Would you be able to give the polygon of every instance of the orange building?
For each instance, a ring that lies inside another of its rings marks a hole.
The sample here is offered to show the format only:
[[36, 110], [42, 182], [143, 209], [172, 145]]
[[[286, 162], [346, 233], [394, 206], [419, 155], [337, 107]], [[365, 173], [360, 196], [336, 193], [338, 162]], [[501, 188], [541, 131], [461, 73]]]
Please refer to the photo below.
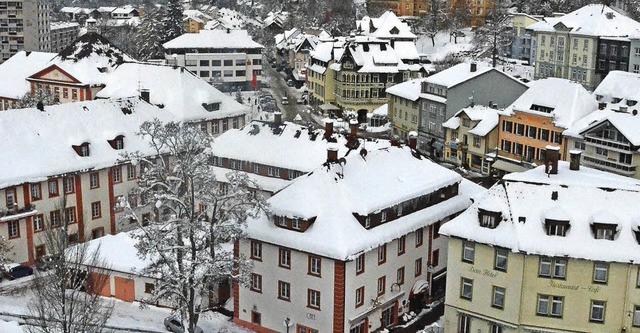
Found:
[[451, 0], [450, 8], [453, 13], [455, 8], [459, 11], [464, 10], [468, 10], [471, 18], [470, 24], [474, 27], [481, 26], [484, 24], [485, 19], [489, 12], [494, 6], [496, 0]]
[[380, 6], [392, 10], [396, 15], [401, 16], [424, 16], [427, 14], [429, 7], [428, 0], [369, 0], [368, 5]]

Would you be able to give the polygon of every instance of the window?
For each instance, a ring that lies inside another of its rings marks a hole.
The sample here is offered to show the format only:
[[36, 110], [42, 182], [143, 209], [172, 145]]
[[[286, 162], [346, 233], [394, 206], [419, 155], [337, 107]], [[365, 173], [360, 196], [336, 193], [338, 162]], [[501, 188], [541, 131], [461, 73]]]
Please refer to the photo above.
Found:
[[474, 134], [473, 139], [473, 143], [474, 147], [475, 147], [479, 148], [481, 145], [481, 138], [479, 136], [475, 136]]
[[63, 181], [64, 191], [65, 195], [66, 194], [74, 193], [75, 189], [75, 181], [73, 177], [65, 177]]
[[566, 277], [566, 269], [567, 263], [566, 259], [552, 258], [545, 258], [541, 257], [539, 264], [539, 276], [544, 277], [556, 278], [563, 279]]
[[58, 182], [57, 180], [50, 180], [48, 183], [48, 187], [49, 197], [54, 197], [59, 195]]
[[[471, 331], [471, 319], [469, 316], [460, 314], [458, 320], [458, 333], [470, 333]], [[543, 39], [544, 41], [544, 37], [543, 35]]]
[[377, 295], [379, 296], [384, 295], [386, 287], [386, 276], [385, 276], [378, 278], [377, 285]]
[[120, 166], [118, 166], [112, 168], [112, 174], [113, 182], [116, 183], [121, 183], [122, 181], [122, 170]]
[[494, 286], [493, 289], [492, 303], [492, 307], [502, 309], [504, 308], [505, 296], [505, 288]]
[[590, 321], [593, 322], [600, 323], [604, 323], [605, 313], [605, 308], [606, 304], [605, 301], [593, 300], [591, 302]]
[[308, 289], [308, 302], [307, 306], [314, 309], [320, 309], [321, 303], [321, 296], [320, 291], [315, 290], [311, 289]]
[[365, 254], [363, 253], [357, 257], [355, 262], [356, 268], [356, 275], [363, 273], [365, 270]]
[[396, 282], [399, 286], [400, 285], [404, 284], [405, 278], [405, 270], [404, 266], [397, 269], [397, 275]]
[[593, 282], [596, 283], [605, 283], [606, 285], [608, 278], [608, 271], [609, 265], [605, 263], [594, 263]]
[[564, 297], [558, 296], [545, 295], [539, 294], [537, 302], [537, 315], [546, 316], [561, 317], [563, 310], [563, 303]]
[[462, 279], [461, 277], [461, 288], [460, 297], [464, 299], [471, 300], [472, 300], [473, 286], [473, 280], [469, 279], [463, 277]]
[[[640, 327], [640, 306], [636, 305], [635, 305], [634, 309], [633, 320], [633, 326], [636, 327]], [[638, 50], [637, 48], [636, 50]]]
[[278, 281], [278, 298], [282, 300], [289, 301], [290, 301], [290, 283], [282, 281]]
[[381, 213], [381, 222], [383, 223], [387, 221], [387, 213], [384, 209]]
[[480, 225], [483, 227], [493, 229], [497, 227], [499, 222], [498, 217], [498, 216], [481, 211], [479, 215], [480, 215]]
[[293, 220], [292, 218], [292, 228], [296, 230], [300, 230], [301, 229], [300, 220], [298, 218], [294, 218]]
[[253, 259], [260, 260], [261, 262], [262, 256], [262, 245], [260, 242], [256, 241], [251, 241], [251, 258]]
[[415, 271], [414, 276], [417, 277], [421, 275], [422, 273], [422, 258], [419, 258], [415, 260], [415, 265], [414, 269]]
[[224, 60], [224, 66], [233, 66], [233, 60]]
[[435, 249], [432, 253], [431, 264], [433, 267], [437, 267], [439, 264], [439, 249]]
[[127, 178], [128, 180], [132, 180], [136, 178], [136, 168], [134, 165], [130, 164], [128, 164], [127, 167]]
[[562, 237], [566, 236], [566, 233], [569, 228], [569, 223], [568, 221], [546, 220], [545, 220], [547, 235], [552, 236], [562, 236]]
[[98, 188], [99, 186], [99, 174], [96, 172], [92, 173], [91, 172], [89, 176], [90, 184], [90, 188], [93, 189]]
[[386, 244], [384, 244], [379, 247], [378, 248], [378, 264], [380, 265], [385, 263], [386, 261]]
[[221, 66], [221, 60], [211, 60], [211, 66], [213, 66], [217, 67]]
[[415, 241], [416, 247], [418, 247], [422, 246], [423, 242], [423, 229], [421, 228], [419, 229], [417, 229], [415, 233]]
[[262, 276], [258, 274], [254, 273], [252, 273], [251, 276], [251, 285], [250, 289], [253, 291], [257, 292], [261, 292], [262, 290]]
[[100, 201], [95, 202], [91, 203], [91, 211], [92, 217], [93, 219], [100, 218], [101, 216], [101, 205]]
[[60, 212], [59, 210], [55, 210], [50, 212], [50, 219], [51, 227], [59, 227], [61, 224], [61, 217]]
[[308, 259], [308, 274], [311, 275], [317, 276], [321, 276], [321, 257], [309, 256]]
[[34, 216], [33, 221], [34, 232], [38, 232], [43, 230], [44, 222], [44, 216], [43, 214], [39, 214]]
[[615, 226], [614, 228], [602, 227], [595, 227], [595, 238], [598, 239], [614, 240], [615, 230]]
[[209, 60], [200, 60], [199, 62], [199, 66], [206, 67], [210, 66], [209, 65]]
[[41, 186], [39, 183], [37, 184], [31, 184], [31, 197], [32, 201], [34, 201], [42, 199]]
[[285, 268], [290, 269], [291, 267], [291, 251], [288, 249], [284, 249], [280, 248], [279, 251], [279, 266]]
[[145, 283], [145, 293], [150, 294], [152, 294], [155, 288], [155, 285], [152, 283]]
[[72, 224], [75, 223], [75, 209], [74, 207], [70, 207], [65, 209], [65, 217], [66, 221], [64, 221], [68, 224]]
[[273, 177], [280, 177], [280, 168], [269, 166], [268, 169], [268, 176]]
[[241, 77], [246, 76], [246, 71], [244, 70], [236, 70], [235, 72], [235, 76]]
[[465, 242], [463, 242], [462, 260], [463, 262], [472, 263], [474, 262], [475, 252], [475, 248], [473, 243]]
[[398, 239], [398, 256], [403, 255], [405, 252], [406, 239], [405, 236], [403, 236]]
[[491, 324], [491, 328], [490, 333], [503, 333], [503, 327], [496, 324]]
[[494, 269], [506, 272], [507, 268], [508, 258], [508, 251], [509, 250], [496, 248], [495, 251]]
[[15, 188], [8, 188], [6, 189], [5, 190], [5, 196], [7, 208], [12, 208], [17, 201], [16, 200], [16, 192]]
[[357, 308], [363, 305], [364, 303], [364, 286], [362, 286], [356, 289], [355, 298], [355, 307]]
[[20, 237], [19, 223], [19, 219], [18, 221], [12, 221], [8, 222], [7, 229], [8, 227], [8, 237], [9, 239], [16, 238]]

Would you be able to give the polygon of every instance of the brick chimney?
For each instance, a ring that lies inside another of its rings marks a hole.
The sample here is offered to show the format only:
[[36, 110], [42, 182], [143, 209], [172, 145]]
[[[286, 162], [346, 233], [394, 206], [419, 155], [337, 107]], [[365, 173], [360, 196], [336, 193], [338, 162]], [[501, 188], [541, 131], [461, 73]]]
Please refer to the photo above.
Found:
[[545, 169], [545, 173], [550, 174], [557, 174], [558, 172], [558, 164], [560, 147], [548, 145], [546, 148]]
[[348, 140], [350, 143], [356, 140], [357, 140], [358, 121], [355, 119], [353, 119], [349, 121], [350, 133], [348, 139]]
[[325, 132], [324, 136], [325, 140], [328, 140], [333, 134], [333, 121], [332, 119], [328, 119], [325, 123]]
[[338, 144], [333, 142], [331, 142], [327, 144], [327, 163], [333, 163], [338, 161]]
[[280, 112], [275, 112], [273, 113], [274, 117], [274, 124], [278, 125], [282, 124], [282, 113]]
[[570, 170], [578, 171], [580, 168], [580, 162], [582, 150], [571, 150], [570, 153]]
[[418, 135], [415, 131], [411, 131], [408, 135], [408, 144], [411, 149], [417, 149], [417, 139]]
[[399, 140], [398, 136], [397, 135], [393, 135], [391, 138], [390, 142], [391, 146], [396, 147], [400, 147]]
[[470, 65], [470, 72], [476, 72], [477, 70], [477, 63], [473, 62], [471, 62]]

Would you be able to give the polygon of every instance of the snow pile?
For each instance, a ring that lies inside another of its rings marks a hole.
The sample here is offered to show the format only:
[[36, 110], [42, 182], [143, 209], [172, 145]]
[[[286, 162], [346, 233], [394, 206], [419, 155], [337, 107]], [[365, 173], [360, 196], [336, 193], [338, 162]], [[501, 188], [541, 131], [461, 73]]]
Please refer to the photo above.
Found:
[[416, 43], [418, 52], [427, 56], [430, 61], [435, 62], [443, 61], [447, 56], [460, 54], [472, 50], [474, 46], [472, 45], [473, 35], [470, 28], [461, 30], [465, 33], [465, 37], [457, 37], [457, 43], [454, 43], [453, 37], [450, 36], [448, 31], [444, 31], [438, 32], [434, 38], [435, 46], [433, 45], [430, 37], [426, 36], [420, 36]]
[[16, 322], [14, 321], [8, 322], [0, 320], [0, 333], [20, 333], [24, 332], [23, 328]]

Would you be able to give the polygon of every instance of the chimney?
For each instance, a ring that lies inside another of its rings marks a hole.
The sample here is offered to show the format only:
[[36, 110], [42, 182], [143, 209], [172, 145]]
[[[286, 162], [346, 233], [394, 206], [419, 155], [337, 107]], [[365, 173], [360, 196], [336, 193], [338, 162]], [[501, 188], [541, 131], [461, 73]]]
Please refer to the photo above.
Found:
[[328, 119], [325, 123], [325, 132], [324, 136], [325, 140], [328, 140], [333, 134], [333, 121], [332, 119]]
[[394, 147], [400, 147], [399, 140], [398, 136], [397, 135], [393, 135], [390, 141], [391, 146]]
[[327, 144], [327, 163], [333, 163], [338, 161], [338, 147], [337, 143], [331, 142]]
[[279, 125], [282, 123], [282, 113], [280, 112], [275, 112], [273, 113], [274, 117], [274, 124]]
[[358, 122], [356, 119], [352, 119], [349, 123], [350, 128], [350, 132], [348, 140], [350, 142], [357, 140], [357, 136]]
[[477, 70], [477, 63], [473, 62], [471, 62], [470, 65], [470, 72], [476, 72]]
[[416, 150], [417, 148], [417, 138], [418, 134], [414, 131], [410, 131], [408, 135], [408, 144], [411, 149]]
[[558, 168], [559, 152], [560, 148], [561, 147], [548, 145], [546, 148], [545, 171], [545, 173], [550, 174], [557, 174], [558, 172]]
[[144, 101], [148, 103], [150, 103], [150, 93], [149, 89], [141, 89], [140, 92], [140, 98]]
[[604, 110], [606, 107], [607, 103], [603, 102], [600, 102], [598, 105], [598, 109], [600, 110]]
[[226, 32], [228, 33], [226, 34], [230, 34], [230, 28], [227, 28]]
[[578, 171], [580, 168], [580, 162], [582, 150], [571, 150], [570, 153], [570, 170]]

